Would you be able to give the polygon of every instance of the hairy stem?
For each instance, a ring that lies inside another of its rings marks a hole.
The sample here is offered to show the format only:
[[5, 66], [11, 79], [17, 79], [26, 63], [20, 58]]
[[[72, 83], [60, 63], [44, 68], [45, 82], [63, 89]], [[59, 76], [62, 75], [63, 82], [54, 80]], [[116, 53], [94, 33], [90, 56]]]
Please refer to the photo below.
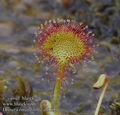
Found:
[[59, 65], [58, 71], [57, 72], [56, 81], [54, 89], [54, 101], [53, 99], [54, 103], [53, 101], [54, 105], [54, 109], [55, 113], [54, 111], [55, 115], [59, 115], [58, 107], [59, 103], [59, 94], [62, 82], [62, 80], [64, 76], [64, 65]]

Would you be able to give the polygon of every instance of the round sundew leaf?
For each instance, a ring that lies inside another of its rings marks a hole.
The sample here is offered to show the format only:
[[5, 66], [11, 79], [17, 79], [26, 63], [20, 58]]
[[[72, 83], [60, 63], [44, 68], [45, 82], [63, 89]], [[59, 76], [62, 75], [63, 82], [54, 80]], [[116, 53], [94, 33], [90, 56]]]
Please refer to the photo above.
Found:
[[55, 59], [55, 62], [56, 60], [58, 64], [67, 64], [71, 62], [81, 61], [82, 60], [87, 58], [91, 55], [92, 51], [91, 38], [93, 37], [91, 33], [89, 31], [87, 34], [86, 28], [85, 26], [76, 22], [68, 22], [64, 20], [54, 21], [51, 20], [49, 23], [45, 23], [45, 25], [43, 25], [40, 31], [40, 33], [38, 32], [37, 38], [36, 42], [38, 51], [39, 52], [45, 57], [49, 57], [49, 59]]
[[71, 58], [79, 58], [81, 56], [85, 49], [85, 46], [83, 42], [78, 39], [78, 37], [77, 37], [72, 33], [68, 32], [70, 33], [60, 32], [62, 33], [56, 33], [50, 36], [43, 45], [43, 49], [48, 51], [46, 52], [54, 57], [59, 61], [57, 62], [63, 63], [67, 63], [67, 61]]

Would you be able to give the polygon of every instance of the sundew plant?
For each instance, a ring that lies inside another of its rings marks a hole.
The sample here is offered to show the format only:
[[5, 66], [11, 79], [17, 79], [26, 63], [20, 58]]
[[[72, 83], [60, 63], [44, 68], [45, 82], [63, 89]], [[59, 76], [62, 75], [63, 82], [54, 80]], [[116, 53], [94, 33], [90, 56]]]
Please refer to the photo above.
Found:
[[38, 30], [35, 43], [36, 43], [37, 52], [38, 56], [37, 54], [38, 59], [42, 55], [43, 59], [49, 60], [50, 61], [54, 61], [54, 63], [57, 67], [56, 77], [56, 81], [54, 87], [53, 101], [54, 111], [55, 115], [59, 115], [58, 109], [59, 101], [59, 95], [60, 89], [62, 85], [63, 80], [65, 71], [67, 71], [67, 68], [69, 68], [69, 64], [73, 64], [77, 62], [80, 62], [89, 58], [92, 56], [93, 48], [94, 50], [93, 45], [92, 40], [93, 42], [94, 34], [90, 31], [88, 30], [88, 26], [86, 26], [82, 23], [79, 23], [72, 20], [69, 20], [58, 19], [54, 20], [51, 20], [47, 21], [43, 24], [41, 24]]

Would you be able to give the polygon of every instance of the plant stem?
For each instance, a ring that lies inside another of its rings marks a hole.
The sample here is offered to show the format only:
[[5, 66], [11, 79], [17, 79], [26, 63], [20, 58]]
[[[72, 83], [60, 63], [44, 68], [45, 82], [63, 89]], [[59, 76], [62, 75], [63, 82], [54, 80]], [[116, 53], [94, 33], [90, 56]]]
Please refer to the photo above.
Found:
[[100, 107], [104, 96], [107, 88], [108, 87], [108, 83], [107, 80], [105, 84], [102, 92], [99, 99], [96, 110], [95, 109], [95, 114], [93, 115], [98, 115], [99, 113]]
[[54, 89], [54, 97], [53, 102], [54, 100], [53, 104], [54, 102], [54, 109], [55, 113], [54, 111], [55, 115], [59, 115], [58, 107], [59, 103], [59, 92], [61, 87], [63, 76], [64, 78], [64, 65], [59, 65], [58, 71], [57, 72], [56, 81]]

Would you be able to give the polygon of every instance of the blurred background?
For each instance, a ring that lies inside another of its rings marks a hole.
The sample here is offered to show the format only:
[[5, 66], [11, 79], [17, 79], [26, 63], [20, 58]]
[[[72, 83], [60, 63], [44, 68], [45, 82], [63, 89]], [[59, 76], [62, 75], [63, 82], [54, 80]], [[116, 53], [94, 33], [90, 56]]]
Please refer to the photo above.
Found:
[[[37, 102], [38, 103], [34, 106], [39, 109], [39, 102], [44, 99], [52, 100], [52, 96], [54, 84], [54, 74], [56, 70], [51, 63], [40, 61], [39, 64], [34, 55], [35, 51], [34, 45], [33, 41], [35, 38], [36, 27], [42, 23], [46, 20], [59, 18], [76, 20], [78, 22], [82, 22], [89, 26], [89, 29], [95, 33], [95, 43], [99, 45], [95, 50], [98, 52], [94, 54], [94, 60], [89, 61], [84, 64], [83, 63], [74, 65], [74, 67], [69, 68], [69, 71], [65, 73], [66, 77], [64, 83], [63, 90], [61, 96], [60, 107], [61, 115], [93, 115], [100, 93], [100, 90], [94, 90], [92, 87], [96, 81], [100, 74], [105, 73], [110, 77], [110, 83], [100, 111], [100, 115], [120, 115], [120, 0], [0, 0], [0, 83], [7, 80], [6, 87], [6, 91], [1, 91], [1, 97], [4, 96], [6, 101], [8, 97], [19, 96], [23, 95], [30, 97], [34, 95], [40, 97]], [[40, 115], [39, 111], [35, 112], [5, 112], [5, 115]], [[1, 103], [3, 100], [1, 98]]]

